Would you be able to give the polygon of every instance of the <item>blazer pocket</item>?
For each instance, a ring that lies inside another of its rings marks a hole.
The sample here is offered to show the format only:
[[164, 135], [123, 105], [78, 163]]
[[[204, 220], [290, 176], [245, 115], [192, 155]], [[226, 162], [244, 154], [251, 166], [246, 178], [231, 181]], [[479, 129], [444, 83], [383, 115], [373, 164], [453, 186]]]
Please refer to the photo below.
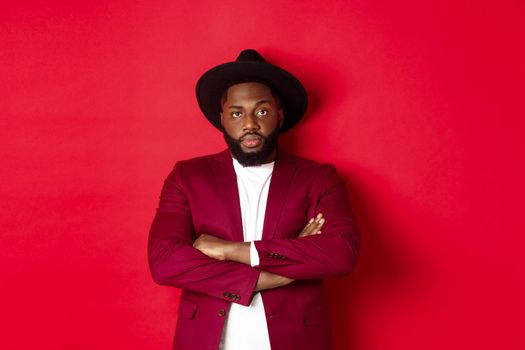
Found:
[[324, 322], [328, 321], [329, 318], [327, 306], [325, 304], [321, 304], [319, 305], [313, 306], [306, 309], [304, 316], [304, 319], [305, 325], [310, 326], [318, 324]]
[[198, 305], [192, 302], [185, 300], [180, 300], [180, 301], [178, 309], [178, 316], [181, 318], [189, 319], [190, 320], [194, 318], [197, 310], [198, 309]]

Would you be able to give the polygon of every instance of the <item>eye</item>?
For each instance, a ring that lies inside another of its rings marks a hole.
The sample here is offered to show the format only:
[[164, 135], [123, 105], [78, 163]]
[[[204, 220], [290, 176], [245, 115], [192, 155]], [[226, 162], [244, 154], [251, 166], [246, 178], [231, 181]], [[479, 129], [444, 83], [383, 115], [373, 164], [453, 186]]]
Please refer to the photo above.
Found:
[[233, 118], [237, 118], [241, 117], [242, 113], [238, 111], [234, 111], [236, 112], [232, 112], [231, 114]]
[[257, 111], [256, 115], [259, 117], [266, 117], [268, 115], [268, 111], [264, 109], [260, 109], [262, 110]]

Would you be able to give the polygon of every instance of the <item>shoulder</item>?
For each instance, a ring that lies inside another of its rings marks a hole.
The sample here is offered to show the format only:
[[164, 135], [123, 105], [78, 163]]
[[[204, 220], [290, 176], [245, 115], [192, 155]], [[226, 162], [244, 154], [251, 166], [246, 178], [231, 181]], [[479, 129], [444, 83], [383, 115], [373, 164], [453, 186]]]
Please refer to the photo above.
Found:
[[286, 154], [279, 158], [281, 162], [293, 164], [296, 170], [295, 177], [296, 181], [314, 184], [325, 188], [330, 187], [336, 184], [344, 182], [344, 180], [338, 174], [334, 165], [330, 163], [320, 162], [315, 160], [293, 155]]
[[279, 158], [281, 162], [294, 164], [296, 170], [294, 179], [299, 183], [316, 188], [318, 187], [325, 190], [337, 185], [341, 185], [346, 186], [346, 181], [341, 175], [337, 173], [335, 166], [331, 163], [320, 162], [315, 160], [288, 154], [284, 154]]
[[204, 155], [187, 159], [177, 161], [168, 177], [169, 178], [173, 178], [190, 177], [199, 176], [199, 174], [206, 175], [212, 174], [214, 170], [214, 164], [218, 161], [226, 161], [231, 158], [227, 150], [212, 154]]
[[231, 160], [231, 156], [227, 150], [225, 150], [220, 152], [212, 154], [204, 155], [187, 159], [177, 161], [175, 164], [175, 168], [179, 167], [190, 170], [193, 169], [197, 170], [200, 169], [207, 168], [211, 166], [217, 161], [226, 161]]

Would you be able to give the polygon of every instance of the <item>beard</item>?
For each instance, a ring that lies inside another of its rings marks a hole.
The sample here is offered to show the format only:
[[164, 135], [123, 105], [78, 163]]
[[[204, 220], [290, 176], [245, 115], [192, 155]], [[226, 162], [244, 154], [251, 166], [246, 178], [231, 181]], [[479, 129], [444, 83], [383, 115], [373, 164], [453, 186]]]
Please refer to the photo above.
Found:
[[260, 150], [252, 152], [244, 152], [241, 146], [241, 142], [237, 139], [232, 138], [223, 128], [224, 138], [233, 157], [244, 167], [260, 165], [267, 162], [267, 160], [272, 154], [277, 147], [277, 143], [279, 135], [279, 128], [276, 128], [272, 133], [265, 137], [256, 132], [244, 134], [243, 137], [250, 134], [259, 136], [262, 141], [262, 147]]

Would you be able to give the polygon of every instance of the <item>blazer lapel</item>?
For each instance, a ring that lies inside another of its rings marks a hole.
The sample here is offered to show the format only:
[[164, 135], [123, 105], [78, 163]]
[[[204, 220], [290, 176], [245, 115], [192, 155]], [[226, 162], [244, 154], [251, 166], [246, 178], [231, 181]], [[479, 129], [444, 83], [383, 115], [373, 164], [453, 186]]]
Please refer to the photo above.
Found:
[[221, 202], [228, 218], [230, 223], [232, 240], [237, 241], [244, 241], [241, 211], [238, 190], [237, 180], [233, 164], [232, 158], [228, 150], [222, 151], [224, 152], [219, 153], [214, 165], [216, 185], [222, 195]]
[[283, 159], [277, 159], [275, 163], [269, 190], [265, 215], [262, 240], [267, 240], [272, 239], [275, 235], [285, 201], [294, 175], [296, 170], [296, 166], [293, 159], [283, 157]]

